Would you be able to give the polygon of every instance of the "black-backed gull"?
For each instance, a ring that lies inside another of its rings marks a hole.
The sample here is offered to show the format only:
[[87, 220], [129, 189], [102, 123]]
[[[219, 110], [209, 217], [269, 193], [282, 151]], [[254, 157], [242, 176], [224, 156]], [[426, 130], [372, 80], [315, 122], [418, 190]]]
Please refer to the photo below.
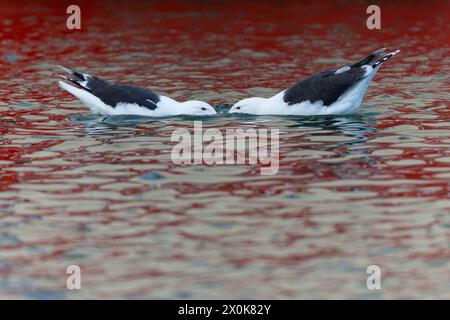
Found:
[[240, 113], [266, 115], [270, 114], [283, 115], [320, 115], [347, 114], [355, 112], [359, 107], [369, 84], [371, 80], [384, 62], [401, 51], [397, 50], [378, 59], [385, 50], [385, 47], [374, 52], [365, 58], [349, 66], [345, 66], [338, 69], [330, 70], [317, 73], [302, 80], [288, 89], [283, 91], [268, 99], [256, 97], [244, 99], [234, 104], [228, 113]]
[[60, 76], [66, 80], [76, 85], [74, 86], [63, 81], [59, 81], [59, 86], [80, 99], [94, 114], [113, 115], [135, 115], [160, 117], [178, 115], [211, 115], [216, 113], [213, 107], [206, 102], [193, 100], [184, 102], [178, 102], [166, 96], [160, 95], [146, 88], [139, 87], [123, 84], [115, 84], [95, 76], [80, 73], [66, 67], [58, 66], [73, 76], [73, 77]]

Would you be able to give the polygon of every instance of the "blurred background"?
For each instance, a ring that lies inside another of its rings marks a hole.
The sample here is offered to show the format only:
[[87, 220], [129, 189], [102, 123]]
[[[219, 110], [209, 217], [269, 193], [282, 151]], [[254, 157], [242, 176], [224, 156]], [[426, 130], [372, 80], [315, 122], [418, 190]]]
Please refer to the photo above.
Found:
[[[449, 11], [449, 1], [376, 1], [381, 10], [381, 30], [369, 30], [366, 26], [368, 1], [170, 1], [0, 1], [0, 298], [27, 299], [79, 299], [83, 298], [148, 299], [335, 299], [450, 298], [450, 213]], [[57, 63], [116, 82], [145, 86], [177, 99], [200, 99], [213, 103], [222, 114], [230, 104], [250, 96], [269, 97], [312, 73], [353, 63], [382, 46], [403, 51], [384, 65], [371, 84], [358, 114], [344, 117], [236, 117], [223, 114], [202, 120], [204, 128], [263, 128], [280, 130], [280, 170], [276, 176], [260, 176], [257, 165], [175, 166], [170, 159], [172, 131], [177, 128], [192, 128], [192, 118], [180, 117], [160, 119], [92, 116], [80, 102], [57, 87]], [[67, 266], [79, 265], [82, 273], [82, 290], [66, 290]], [[367, 266], [378, 265], [382, 272], [382, 290], [367, 290]], [[68, 30], [66, 8], [73, 3], [81, 8], [81, 30]]]

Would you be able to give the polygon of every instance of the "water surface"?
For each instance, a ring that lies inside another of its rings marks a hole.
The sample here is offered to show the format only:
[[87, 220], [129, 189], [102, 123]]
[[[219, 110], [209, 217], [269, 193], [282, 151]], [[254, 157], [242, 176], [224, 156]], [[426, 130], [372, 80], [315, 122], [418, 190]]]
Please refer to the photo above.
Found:
[[[365, 2], [341, 2], [334, 4], [300, 4], [288, 1], [215, 4], [200, 2], [189, 4], [161, 2], [79, 2], [82, 12], [82, 31], [68, 31], [65, 26], [65, 5], [57, 1], [31, 2], [1, 2], [0, 8], [0, 298], [188, 298], [296, 299], [301, 298], [345, 298], [368, 299], [409, 298], [450, 298], [450, 149], [448, 1], [382, 2], [382, 30], [365, 29]], [[358, 115], [325, 117], [231, 116], [224, 114], [231, 103], [250, 96], [268, 97], [311, 73], [355, 61], [371, 51], [385, 46], [403, 51], [383, 67], [370, 86]], [[212, 118], [175, 117], [160, 119], [91, 116], [80, 102], [56, 87], [57, 63], [117, 81], [146, 86], [177, 99], [203, 99], [219, 107], [221, 114]], [[258, 165], [176, 166], [171, 162], [171, 133], [178, 128], [192, 128], [193, 120], [203, 120], [204, 128], [280, 129], [280, 169], [276, 176], [260, 176]], [[67, 265], [78, 264], [82, 270], [82, 291], [68, 291], [65, 286]], [[366, 267], [374, 264], [382, 268], [382, 290], [366, 289]]]

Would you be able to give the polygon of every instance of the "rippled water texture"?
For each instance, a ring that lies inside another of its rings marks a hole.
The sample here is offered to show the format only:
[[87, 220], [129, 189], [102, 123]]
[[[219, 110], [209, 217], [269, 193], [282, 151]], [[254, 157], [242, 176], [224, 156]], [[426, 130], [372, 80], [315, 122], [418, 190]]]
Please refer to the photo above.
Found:
[[[182, 4], [131, 2], [78, 2], [82, 11], [82, 31], [70, 31], [65, 28], [66, 6], [61, 1], [18, 2], [2, 1], [0, 11], [0, 298], [53, 298], [336, 298], [379, 299], [396, 298], [450, 298], [450, 179], [449, 40], [448, 23], [449, 1], [379, 2], [382, 12], [382, 30], [371, 31], [365, 28], [366, 3], [341, 1], [334, 4], [300, 4], [296, 2], [239, 2]], [[170, 161], [171, 134], [175, 128], [192, 128], [194, 118], [143, 119], [123, 117], [105, 119], [89, 115], [87, 108], [56, 86], [56, 63], [70, 66], [111, 80], [145, 86], [178, 99], [201, 99], [222, 105], [221, 112], [239, 99], [256, 95], [267, 97], [314, 72], [352, 62], [383, 46], [403, 51], [382, 68], [369, 88], [359, 114], [346, 117], [238, 117], [223, 115], [203, 119], [207, 128], [271, 128], [280, 130], [280, 170], [276, 176], [260, 176], [257, 165], [177, 166]], [[66, 291], [66, 266], [78, 264], [82, 271], [82, 291]], [[366, 266], [376, 264], [382, 268], [382, 290], [366, 289]]]

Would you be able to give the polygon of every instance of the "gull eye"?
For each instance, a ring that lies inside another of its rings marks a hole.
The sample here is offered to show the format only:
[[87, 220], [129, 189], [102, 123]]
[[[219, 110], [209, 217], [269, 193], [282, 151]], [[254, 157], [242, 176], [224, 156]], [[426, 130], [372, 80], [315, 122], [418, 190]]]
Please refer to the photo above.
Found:
[[208, 110], [204, 107], [200, 108], [204, 111]]
[[236, 107], [237, 110], [240, 110], [242, 108], [240, 107]]

